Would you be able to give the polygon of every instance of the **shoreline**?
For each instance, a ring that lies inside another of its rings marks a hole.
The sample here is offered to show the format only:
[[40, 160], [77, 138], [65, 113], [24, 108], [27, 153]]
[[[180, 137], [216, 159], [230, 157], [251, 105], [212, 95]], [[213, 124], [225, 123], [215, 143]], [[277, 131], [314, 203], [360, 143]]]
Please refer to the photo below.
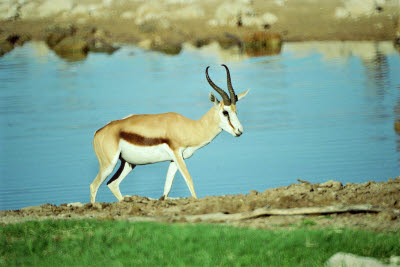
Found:
[[213, 223], [267, 229], [291, 228], [301, 224], [306, 220], [312, 221], [311, 226], [315, 228], [333, 227], [338, 228], [357, 228], [378, 231], [400, 231], [400, 177], [377, 183], [372, 181], [361, 184], [348, 183], [344, 185], [336, 181], [329, 181], [322, 183], [311, 183], [301, 180], [288, 186], [268, 189], [262, 193], [252, 189], [248, 195], [241, 194], [237, 195], [213, 196], [205, 197], [200, 199], [188, 198], [157, 200], [139, 196], [126, 196], [122, 202], [100, 203], [67, 203], [59, 205], [45, 204], [38, 206], [27, 207], [17, 210], [6, 210], [0, 211], [0, 224], [17, 223], [30, 220], [63, 219], [87, 219], [137, 221], [148, 221], [166, 223]]

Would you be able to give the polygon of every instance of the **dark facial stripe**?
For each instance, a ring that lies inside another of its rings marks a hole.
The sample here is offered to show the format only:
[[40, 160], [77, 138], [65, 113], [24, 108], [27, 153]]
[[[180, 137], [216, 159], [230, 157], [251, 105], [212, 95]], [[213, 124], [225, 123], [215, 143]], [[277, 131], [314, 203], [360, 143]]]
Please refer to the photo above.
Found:
[[138, 134], [125, 132], [121, 132], [120, 134], [120, 138], [132, 144], [142, 146], [154, 146], [162, 144], [165, 144], [170, 145], [170, 140], [165, 138], [158, 137], [154, 138], [150, 138], [144, 137]]
[[230, 120], [230, 116], [228, 115], [227, 119], [229, 124], [232, 128], [234, 131], [235, 129]]

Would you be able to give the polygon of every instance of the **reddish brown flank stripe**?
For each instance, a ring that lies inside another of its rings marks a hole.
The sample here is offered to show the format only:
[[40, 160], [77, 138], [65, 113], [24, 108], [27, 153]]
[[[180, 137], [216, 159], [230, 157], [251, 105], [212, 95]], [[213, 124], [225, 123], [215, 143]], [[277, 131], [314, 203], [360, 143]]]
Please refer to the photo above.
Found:
[[120, 132], [120, 138], [130, 143], [135, 145], [146, 146], [153, 146], [162, 144], [166, 144], [168, 145], [170, 144], [170, 140], [165, 138], [150, 138], [144, 137], [138, 134], [125, 132], [121, 131], [123, 132]]

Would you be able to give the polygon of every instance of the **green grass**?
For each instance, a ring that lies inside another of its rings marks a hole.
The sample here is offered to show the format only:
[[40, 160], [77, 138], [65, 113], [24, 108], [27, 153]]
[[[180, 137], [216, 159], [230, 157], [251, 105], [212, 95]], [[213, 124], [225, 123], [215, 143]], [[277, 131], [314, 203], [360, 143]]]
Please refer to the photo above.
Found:
[[210, 266], [219, 265], [230, 266], [234, 265], [259, 266], [321, 266], [330, 256], [339, 251], [380, 258], [388, 258], [392, 255], [400, 255], [400, 232], [384, 233], [350, 230], [315, 230], [308, 227], [300, 227], [295, 230], [259, 230], [206, 224], [192, 225], [140, 223], [88, 220], [49, 220], [40, 222], [35, 221], [0, 226], [0, 265], [11, 266], [15, 265], [58, 266], [106, 266], [138, 265], [163, 266]]
[[316, 222], [310, 219], [306, 219], [302, 221], [301, 224], [301, 225], [305, 227], [308, 226], [313, 226], [317, 224]]

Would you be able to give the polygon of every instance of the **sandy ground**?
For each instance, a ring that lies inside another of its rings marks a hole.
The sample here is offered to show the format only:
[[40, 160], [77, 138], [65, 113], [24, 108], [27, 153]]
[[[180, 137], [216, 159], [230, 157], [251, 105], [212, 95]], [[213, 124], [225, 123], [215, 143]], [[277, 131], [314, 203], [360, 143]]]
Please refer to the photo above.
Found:
[[[149, 221], [166, 222], [191, 223], [221, 223], [231, 225], [271, 229], [307, 226], [316, 228], [327, 227], [338, 229], [349, 227], [373, 230], [377, 231], [400, 230], [400, 177], [384, 182], [369, 182], [362, 184], [347, 184], [343, 185], [339, 182], [331, 181], [319, 184], [311, 184], [305, 181], [299, 182], [286, 187], [281, 187], [267, 190], [263, 192], [252, 191], [246, 195], [237, 195], [215, 196], [198, 199], [189, 198], [157, 200], [139, 196], [126, 196], [122, 202], [86, 204], [74, 203], [57, 205], [48, 204], [9, 211], [0, 211], [0, 224], [13, 223], [29, 220], [84, 218], [111, 220]], [[272, 215], [267, 211], [275, 211], [296, 214], [288, 215]], [[312, 207], [316, 212], [309, 213], [307, 207]], [[351, 210], [345, 211], [349, 207], [357, 207]], [[307, 211], [302, 213], [302, 209]]]

